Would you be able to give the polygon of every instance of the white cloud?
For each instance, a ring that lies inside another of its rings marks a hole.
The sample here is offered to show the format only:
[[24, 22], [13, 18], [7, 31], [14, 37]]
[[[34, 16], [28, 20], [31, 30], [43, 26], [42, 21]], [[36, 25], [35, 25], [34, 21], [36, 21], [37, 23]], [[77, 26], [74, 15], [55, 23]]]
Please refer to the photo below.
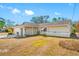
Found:
[[0, 4], [0, 8], [2, 8], [12, 10], [13, 8], [9, 6], [1, 5]]
[[15, 14], [17, 14], [21, 12], [19, 9], [15, 8], [13, 10], [12, 8], [12, 13]]
[[10, 11], [14, 14], [17, 14], [21, 12], [19, 9], [11, 7], [12, 6], [8, 6], [2, 5], [0, 3], [0, 8], [2, 8], [6, 10], [6, 9]]
[[35, 13], [31, 10], [25, 10], [25, 14], [28, 15], [33, 15]]
[[53, 13], [57, 16], [60, 16], [62, 14], [58, 12]]

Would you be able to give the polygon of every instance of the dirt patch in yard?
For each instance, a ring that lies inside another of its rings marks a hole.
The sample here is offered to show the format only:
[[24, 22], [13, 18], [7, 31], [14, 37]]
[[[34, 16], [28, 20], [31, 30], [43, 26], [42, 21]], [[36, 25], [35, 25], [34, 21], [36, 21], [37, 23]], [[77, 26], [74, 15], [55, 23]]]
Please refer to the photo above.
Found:
[[64, 40], [60, 41], [59, 45], [64, 48], [71, 50], [78, 51], [79, 53], [79, 40]]

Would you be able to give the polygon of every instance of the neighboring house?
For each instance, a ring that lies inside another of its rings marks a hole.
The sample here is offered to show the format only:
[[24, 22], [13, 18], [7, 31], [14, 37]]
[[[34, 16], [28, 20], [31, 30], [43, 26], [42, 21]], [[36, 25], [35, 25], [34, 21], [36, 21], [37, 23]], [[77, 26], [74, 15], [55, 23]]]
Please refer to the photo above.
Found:
[[21, 25], [15, 26], [14, 29], [14, 34], [17, 36], [22, 37], [26, 37], [30, 35], [35, 35], [39, 34], [42, 35], [40, 34], [44, 35], [53, 36], [66, 37], [70, 37], [71, 31], [71, 21], [69, 20], [62, 20], [64, 21], [60, 21], [52, 23], [40, 23], [42, 24], [29, 23]]

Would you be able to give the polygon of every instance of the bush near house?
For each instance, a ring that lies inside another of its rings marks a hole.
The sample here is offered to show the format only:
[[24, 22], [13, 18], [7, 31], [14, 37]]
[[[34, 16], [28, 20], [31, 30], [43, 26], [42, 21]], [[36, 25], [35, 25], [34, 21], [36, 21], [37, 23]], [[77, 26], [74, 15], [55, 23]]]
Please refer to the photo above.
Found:
[[9, 28], [5, 31], [9, 33], [7, 34], [13, 34], [14, 30], [13, 32], [13, 28]]
[[73, 38], [77, 38], [76, 31], [77, 33], [77, 29], [75, 24], [72, 24], [71, 30], [72, 28], [70, 37]]

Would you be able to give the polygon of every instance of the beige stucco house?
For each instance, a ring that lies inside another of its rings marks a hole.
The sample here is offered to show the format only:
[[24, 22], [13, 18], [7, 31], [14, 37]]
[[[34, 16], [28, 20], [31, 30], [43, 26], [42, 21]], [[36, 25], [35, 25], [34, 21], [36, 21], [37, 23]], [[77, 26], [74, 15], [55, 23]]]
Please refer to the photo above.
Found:
[[38, 24], [32, 23], [28, 23], [20, 25], [14, 27], [14, 33], [16, 36], [23, 37], [27, 37], [27, 36], [40, 34], [41, 36], [41, 34], [44, 35], [53, 36], [66, 37], [70, 37], [71, 29], [71, 21], [69, 20], [62, 20], [64, 21], [60, 21], [52, 23], [44, 23]]

